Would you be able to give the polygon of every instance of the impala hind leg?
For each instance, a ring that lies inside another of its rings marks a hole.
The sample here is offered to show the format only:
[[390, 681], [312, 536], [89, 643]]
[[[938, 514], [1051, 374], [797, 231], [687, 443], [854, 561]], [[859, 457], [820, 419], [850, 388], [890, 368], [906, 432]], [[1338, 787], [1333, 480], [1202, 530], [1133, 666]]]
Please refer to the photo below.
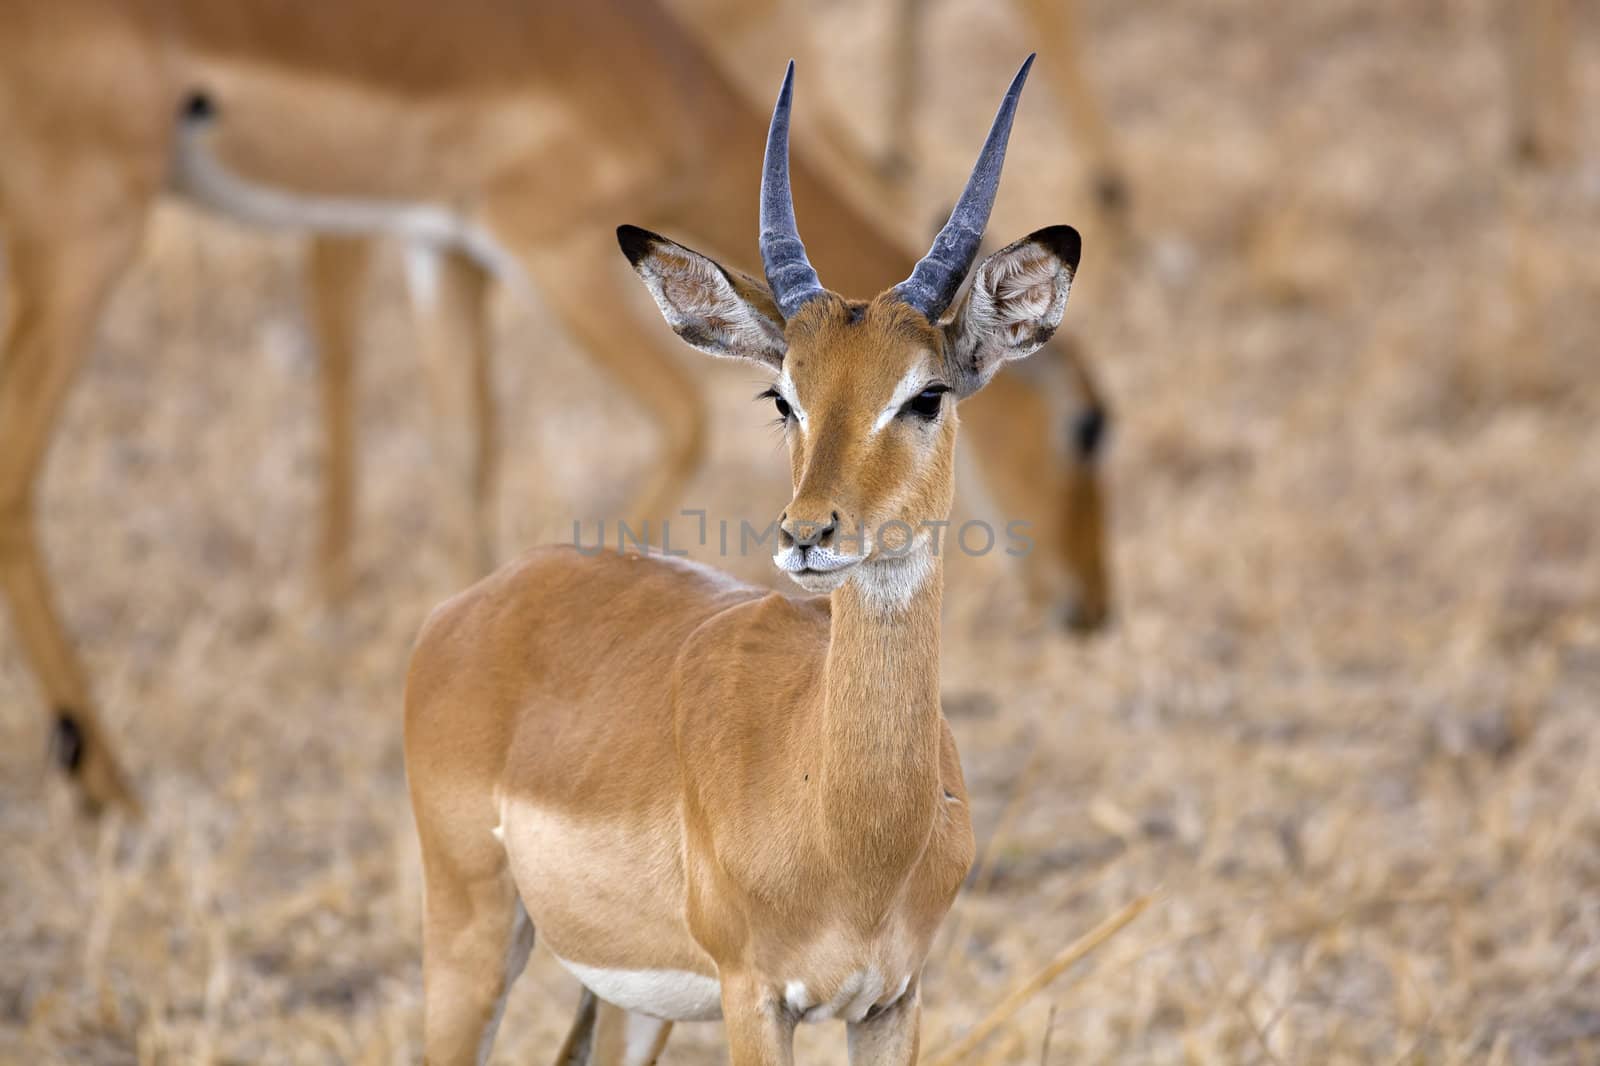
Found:
[[1053, 84], [1055, 94], [1067, 111], [1074, 135], [1081, 141], [1089, 161], [1095, 198], [1105, 220], [1117, 226], [1126, 226], [1129, 192], [1124, 169], [1115, 146], [1115, 137], [1085, 72], [1085, 54], [1077, 25], [1081, 0], [1021, 0], [1020, 5], [1034, 38], [1041, 40], [1047, 62], [1045, 69]]
[[626, 1010], [600, 1000], [589, 989], [584, 989], [573, 1025], [555, 1060], [555, 1066], [655, 1066], [671, 1032], [672, 1023]]
[[913, 149], [923, 46], [926, 36], [927, 0], [895, 0], [889, 60], [890, 88], [886, 106], [886, 145], [881, 156], [880, 169], [888, 178], [904, 181], [916, 168]]
[[592, 991], [583, 988], [578, 1010], [569, 1032], [556, 1056], [554, 1066], [589, 1066], [594, 1045], [594, 1034], [599, 1001]]
[[468, 577], [474, 580], [495, 567], [496, 490], [498, 483], [499, 444], [487, 302], [492, 278], [480, 265], [461, 253], [423, 246], [408, 250], [407, 275], [413, 314], [438, 423], [446, 477], [451, 481], [446, 499], [463, 499], [461, 506], [442, 509], [444, 513], [471, 515], [470, 544], [461, 551]]
[[497, 843], [490, 838], [487, 847], [422, 833], [425, 888], [423, 952], [424, 958], [424, 1061], [431, 1066], [476, 1066], [487, 1061], [511, 986], [524, 968], [534, 943], [534, 929], [521, 903]]
[[584, 352], [631, 394], [641, 408], [654, 419], [661, 438], [662, 453], [648, 479], [624, 510], [623, 517], [636, 532], [647, 528], [658, 537], [662, 522], [675, 515], [682, 504], [682, 494], [705, 460], [708, 417], [700, 385], [656, 330], [628, 310], [627, 303], [634, 295], [625, 285], [626, 274], [612, 261], [618, 258], [614, 246], [589, 240], [581, 250], [530, 256], [525, 264], [539, 291]]
[[34, 488], [56, 420], [76, 370], [92, 340], [106, 297], [135, 254], [142, 221], [142, 210], [96, 217], [94, 230], [74, 233], [14, 234], [8, 248], [12, 298], [11, 318], [0, 368], [0, 582], [21, 643], [55, 715], [53, 749], [62, 769], [74, 777], [91, 809], [114, 803], [138, 808], [93, 707], [87, 680], [57, 612], [34, 527]]
[[1509, 5], [1507, 13], [1514, 23], [1507, 34], [1512, 93], [1512, 145], [1518, 160], [1543, 167], [1565, 161], [1572, 156], [1576, 108], [1573, 47], [1574, 39], [1571, 0], [1527, 0], [1519, 5]]
[[590, 1066], [654, 1066], [663, 1050], [671, 1031], [672, 1023], [645, 1015], [631, 1012], [602, 1001], [598, 1007], [595, 1029], [594, 1048]]
[[316, 334], [322, 389], [322, 415], [324, 430], [324, 480], [318, 565], [324, 593], [333, 602], [343, 598], [350, 586], [349, 555], [355, 503], [355, 409], [354, 372], [361, 308], [371, 263], [372, 243], [364, 239], [322, 237], [312, 240], [308, 260], [312, 324]]

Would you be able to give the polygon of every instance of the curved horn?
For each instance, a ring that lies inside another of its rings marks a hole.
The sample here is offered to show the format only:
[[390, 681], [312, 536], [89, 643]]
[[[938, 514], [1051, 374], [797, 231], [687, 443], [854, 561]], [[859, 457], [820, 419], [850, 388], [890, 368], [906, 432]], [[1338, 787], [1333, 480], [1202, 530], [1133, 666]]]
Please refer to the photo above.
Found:
[[772, 296], [786, 321], [805, 303], [823, 292], [818, 276], [808, 260], [797, 229], [790, 185], [788, 142], [794, 63], [790, 60], [770, 124], [764, 159], [759, 218], [759, 243], [765, 274]]
[[1019, 69], [1002, 101], [986, 141], [961, 196], [942, 230], [937, 234], [927, 255], [916, 264], [909, 278], [894, 288], [902, 300], [923, 314], [930, 322], [937, 321], [948, 307], [976, 258], [994, 203], [1016, 107], [1035, 55], [1030, 54]]

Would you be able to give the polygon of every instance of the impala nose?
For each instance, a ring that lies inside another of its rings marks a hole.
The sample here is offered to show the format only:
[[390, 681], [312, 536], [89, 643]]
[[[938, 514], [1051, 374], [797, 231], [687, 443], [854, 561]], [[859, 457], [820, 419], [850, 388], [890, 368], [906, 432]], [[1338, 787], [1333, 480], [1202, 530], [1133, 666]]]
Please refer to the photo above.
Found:
[[839, 524], [839, 513], [833, 510], [827, 519], [803, 518], [792, 516], [786, 512], [780, 521], [780, 545], [784, 547], [808, 548], [829, 546], [838, 530]]

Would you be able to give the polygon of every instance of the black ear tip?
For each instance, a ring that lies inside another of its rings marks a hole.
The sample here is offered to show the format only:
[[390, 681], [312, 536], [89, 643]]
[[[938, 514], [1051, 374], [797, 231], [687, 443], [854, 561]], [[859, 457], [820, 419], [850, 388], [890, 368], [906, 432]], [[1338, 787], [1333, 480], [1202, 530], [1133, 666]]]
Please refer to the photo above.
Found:
[[625, 224], [617, 227], [616, 233], [619, 246], [631, 264], [635, 265], [649, 253], [654, 243], [658, 240], [657, 236], [649, 231], [636, 226]]
[[1075, 228], [1065, 225], [1056, 225], [1034, 232], [1032, 239], [1048, 248], [1066, 263], [1075, 272], [1080, 261], [1082, 243], [1080, 234]]

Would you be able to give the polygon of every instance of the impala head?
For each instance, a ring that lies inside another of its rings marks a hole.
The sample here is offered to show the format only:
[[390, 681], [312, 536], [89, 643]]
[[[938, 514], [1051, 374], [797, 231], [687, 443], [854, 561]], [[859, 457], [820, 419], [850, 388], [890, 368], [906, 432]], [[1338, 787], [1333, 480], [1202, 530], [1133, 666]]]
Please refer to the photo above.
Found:
[[963, 410], [963, 431], [981, 473], [990, 512], [1024, 524], [1029, 549], [1015, 559], [1028, 599], [1040, 618], [1058, 623], [1074, 634], [1086, 636], [1107, 625], [1114, 607], [1109, 563], [1105, 448], [1112, 418], [1080, 354], [1071, 342], [1058, 340], [1014, 373], [998, 375], [979, 405]]
[[1039, 230], [993, 254], [972, 270], [998, 185], [1007, 140], [1031, 55], [1007, 92], [965, 191], [929, 251], [906, 280], [868, 301], [850, 300], [823, 288], [808, 260], [796, 226], [788, 173], [788, 133], [794, 65], [787, 72], [769, 130], [761, 194], [760, 241], [766, 284], [645, 230], [621, 226], [618, 242], [676, 332], [691, 345], [715, 356], [744, 358], [769, 368], [775, 379], [766, 393], [786, 429], [795, 496], [779, 518], [777, 565], [809, 591], [828, 591], [855, 577], [870, 592], [902, 600], [929, 570], [935, 539], [948, 551], [937, 525], [950, 514], [957, 402], [981, 389], [1005, 362], [1027, 356], [1047, 341], [1061, 320], [1080, 249], [1079, 234], [1067, 225]]

